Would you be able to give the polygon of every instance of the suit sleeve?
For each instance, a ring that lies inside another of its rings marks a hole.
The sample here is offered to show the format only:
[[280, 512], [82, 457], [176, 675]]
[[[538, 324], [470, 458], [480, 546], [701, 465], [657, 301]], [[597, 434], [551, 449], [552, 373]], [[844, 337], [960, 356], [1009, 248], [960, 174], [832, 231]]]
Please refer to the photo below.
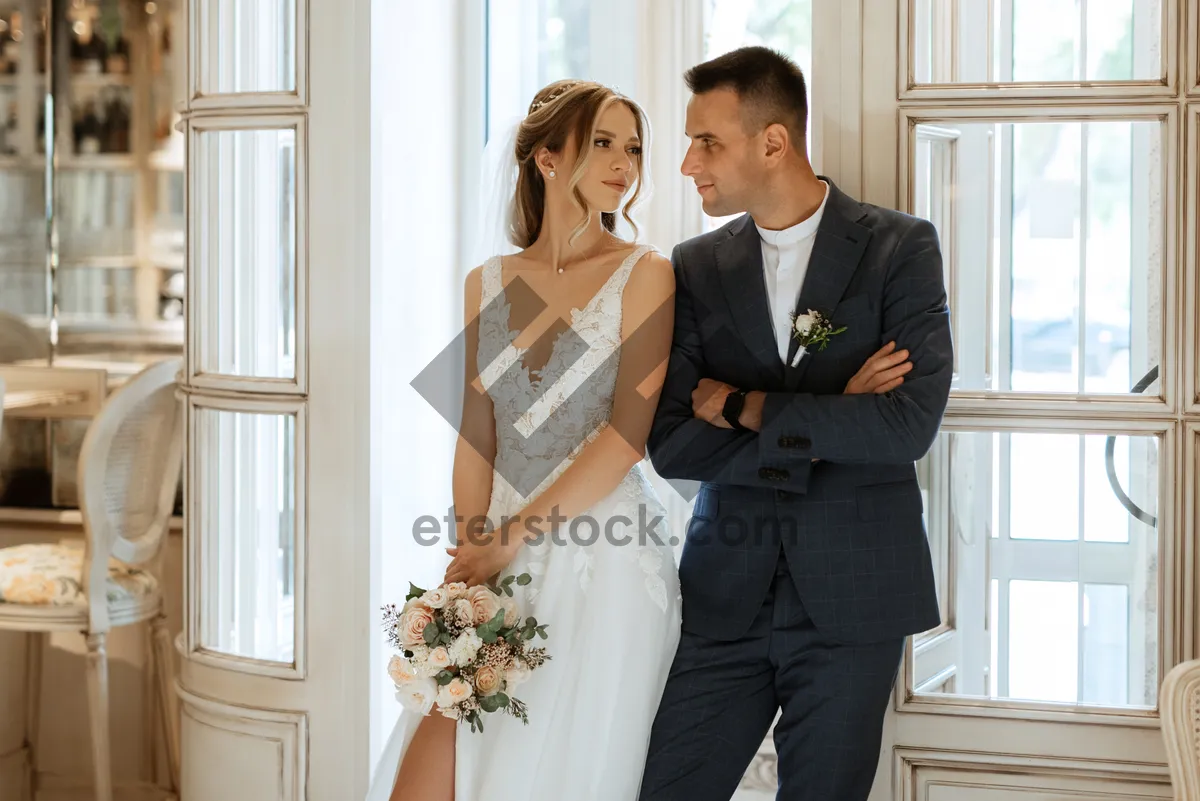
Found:
[[676, 282], [674, 333], [667, 374], [647, 445], [655, 469], [662, 477], [789, 490], [796, 492], [805, 492], [811, 467], [811, 457], [766, 446], [763, 436], [754, 432], [739, 432], [714, 426], [694, 416], [691, 395], [701, 378], [709, 374], [705, 362], [698, 316], [705, 312], [691, 292], [686, 276], [681, 248], [676, 245], [671, 256]]
[[899, 388], [882, 395], [816, 395], [804, 393], [768, 393], [763, 406], [762, 442], [775, 445], [763, 450], [774, 455], [787, 451], [838, 464], [909, 464], [923, 457], [935, 440], [948, 400], [953, 368], [951, 331], [937, 230], [928, 221], [920, 220], [907, 232], [898, 247], [883, 291], [883, 344], [892, 341], [909, 352], [913, 367]]

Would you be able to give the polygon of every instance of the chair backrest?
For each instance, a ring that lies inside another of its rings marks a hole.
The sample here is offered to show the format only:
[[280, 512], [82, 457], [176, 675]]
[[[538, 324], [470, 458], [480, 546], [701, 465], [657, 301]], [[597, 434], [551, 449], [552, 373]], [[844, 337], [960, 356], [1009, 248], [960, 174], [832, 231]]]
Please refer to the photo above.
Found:
[[30, 326], [20, 316], [0, 311], [0, 364], [10, 364], [23, 359], [43, 359], [48, 356], [49, 346], [46, 336]]
[[1190, 801], [1200, 798], [1200, 659], [1179, 664], [1164, 677], [1160, 692], [1160, 718], [1170, 773], [1176, 799]]
[[182, 463], [183, 407], [175, 392], [181, 360], [171, 359], [147, 367], [108, 397], [84, 437], [78, 462], [77, 485], [86, 538], [83, 581], [91, 609], [93, 631], [108, 628], [105, 594], [109, 556], [131, 565], [142, 565], [156, 558], [161, 549], [175, 500]]

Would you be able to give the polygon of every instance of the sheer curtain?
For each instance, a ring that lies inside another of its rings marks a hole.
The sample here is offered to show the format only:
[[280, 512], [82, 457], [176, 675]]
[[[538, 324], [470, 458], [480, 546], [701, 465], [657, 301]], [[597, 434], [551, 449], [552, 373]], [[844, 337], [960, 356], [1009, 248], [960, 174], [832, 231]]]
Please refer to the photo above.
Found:
[[[461, 330], [462, 305], [458, 239], [462, 203], [458, 169], [463, 108], [459, 101], [460, 62], [458, 48], [459, 3], [377, 3], [373, 4], [372, 85], [372, 159], [375, 169], [372, 203], [372, 258], [378, 265], [379, 286], [373, 293], [379, 330], [372, 332], [372, 343], [380, 343], [372, 354], [372, 428], [376, 437], [374, 502], [378, 504], [381, 535], [372, 545], [373, 601], [366, 624], [373, 630], [372, 768], [400, 711], [385, 670], [387, 657], [378, 608], [384, 603], [403, 602], [409, 581], [426, 585], [439, 579], [448, 560], [441, 541], [431, 547], [418, 544], [413, 535], [414, 522], [426, 514], [442, 519], [451, 503], [451, 472], [455, 429], [409, 384]], [[365, 536], [360, 532], [343, 532], [343, 536]]]

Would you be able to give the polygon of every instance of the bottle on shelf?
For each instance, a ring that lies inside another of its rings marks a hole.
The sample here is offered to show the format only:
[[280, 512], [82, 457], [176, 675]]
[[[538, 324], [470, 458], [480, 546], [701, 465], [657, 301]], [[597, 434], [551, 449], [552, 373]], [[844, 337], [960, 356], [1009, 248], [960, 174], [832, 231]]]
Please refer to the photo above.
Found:
[[129, 44], [127, 39], [122, 34], [117, 40], [113, 48], [109, 51], [106, 66], [108, 73], [116, 75], [127, 75], [130, 71]]
[[15, 74], [18, 68], [20, 39], [19, 18], [19, 12], [13, 12], [7, 20], [3, 15], [0, 15], [0, 74]]
[[104, 73], [107, 65], [108, 49], [102, 38], [92, 31], [86, 42], [73, 26], [72, 31], [71, 53], [72, 72], [87, 75], [99, 75]]
[[93, 155], [101, 152], [104, 135], [104, 128], [96, 112], [95, 102], [89, 99], [84, 105], [81, 117], [75, 127], [75, 150], [77, 155]]
[[16, 131], [17, 125], [17, 105], [15, 101], [9, 103], [6, 116], [0, 118], [0, 155], [17, 155]]
[[105, 134], [103, 151], [109, 153], [130, 153], [130, 115], [127, 103], [123, 99], [120, 91], [114, 90], [109, 95], [105, 108], [104, 130]]

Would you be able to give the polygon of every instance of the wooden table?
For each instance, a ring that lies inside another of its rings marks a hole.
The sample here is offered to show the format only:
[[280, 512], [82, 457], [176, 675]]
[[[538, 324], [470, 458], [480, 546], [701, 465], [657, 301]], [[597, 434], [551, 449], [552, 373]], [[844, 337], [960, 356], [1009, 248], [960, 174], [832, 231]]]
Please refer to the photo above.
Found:
[[3, 408], [7, 410], [35, 410], [70, 404], [81, 403], [86, 397], [86, 392], [52, 389], [24, 389], [4, 393]]

